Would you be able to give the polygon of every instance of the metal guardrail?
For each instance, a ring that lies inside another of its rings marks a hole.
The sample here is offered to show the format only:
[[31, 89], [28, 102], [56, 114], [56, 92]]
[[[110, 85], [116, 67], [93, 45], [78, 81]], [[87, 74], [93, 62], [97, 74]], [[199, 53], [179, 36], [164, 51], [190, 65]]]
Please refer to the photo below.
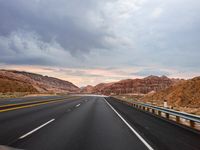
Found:
[[[200, 116], [186, 113], [170, 109], [162, 107], [155, 106], [148, 104], [134, 101], [130, 102], [125, 101], [117, 99], [119, 100], [119, 101], [127, 104], [134, 107], [144, 111], [147, 111], [155, 115], [157, 115], [161, 117], [163, 117], [162, 115], [164, 112], [165, 116], [163, 116], [167, 119], [170, 119], [170, 116], [174, 116], [176, 122], [181, 124], [181, 120], [180, 120], [181, 118], [189, 121], [189, 125], [191, 128], [195, 128], [195, 125], [197, 122], [200, 126]], [[200, 130], [199, 128], [197, 128], [195, 129]]]

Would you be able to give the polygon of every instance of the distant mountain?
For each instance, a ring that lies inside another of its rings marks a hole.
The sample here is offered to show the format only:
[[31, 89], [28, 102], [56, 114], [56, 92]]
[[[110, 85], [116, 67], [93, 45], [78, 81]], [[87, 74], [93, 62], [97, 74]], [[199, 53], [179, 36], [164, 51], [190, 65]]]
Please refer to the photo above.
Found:
[[94, 87], [90, 85], [86, 85], [88, 86], [81, 88], [81, 93], [92, 93], [93, 91], [93, 89]]
[[148, 77], [141, 79], [130, 79], [122, 80], [117, 82], [109, 83], [102, 83], [90, 88], [88, 91], [86, 88], [82, 89], [82, 91], [89, 93], [93, 93], [111, 95], [132, 94], [146, 94], [150, 92], [155, 92], [160, 91], [169, 87], [179, 81], [178, 79], [171, 79], [165, 76], [157, 77], [159, 76], [148, 76]]
[[179, 107], [185, 107], [196, 108], [200, 108], [200, 77], [195, 77], [195, 78], [183, 81], [175, 85], [156, 93], [151, 94], [147, 94], [146, 96], [142, 98], [145, 101], [151, 101], [163, 103], [163, 100], [167, 100], [167, 101], [170, 106]]
[[51, 77], [41, 75], [27, 72], [16, 71], [10, 70], [0, 70], [0, 93], [13, 92], [22, 92], [41, 93], [54, 93], [71, 92], [75, 92], [79, 90], [79, 88], [70, 82], [66, 81]]

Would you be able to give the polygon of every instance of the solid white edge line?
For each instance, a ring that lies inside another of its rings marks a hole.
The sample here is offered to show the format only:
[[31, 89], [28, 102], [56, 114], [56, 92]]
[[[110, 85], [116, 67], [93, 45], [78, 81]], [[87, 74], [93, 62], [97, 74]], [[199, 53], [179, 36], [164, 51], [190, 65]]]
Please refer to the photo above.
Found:
[[112, 107], [106, 99], [104, 99], [105, 101], [108, 105], [109, 107], [110, 105], [110, 107], [118, 116], [131, 130], [143, 143], [149, 150], [155, 150], [142, 138], [143, 137], [138, 134], [140, 133], [137, 133], [125, 119]]
[[21, 139], [22, 139], [35, 132], [48, 124], [54, 121], [56, 119], [52, 119], [47, 122], [36, 128], [31, 131], [20, 137], [18, 138]]

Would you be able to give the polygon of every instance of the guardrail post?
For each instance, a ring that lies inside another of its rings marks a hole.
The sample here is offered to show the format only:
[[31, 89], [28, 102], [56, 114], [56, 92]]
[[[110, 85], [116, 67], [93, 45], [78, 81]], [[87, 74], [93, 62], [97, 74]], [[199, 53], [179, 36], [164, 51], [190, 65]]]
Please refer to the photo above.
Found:
[[166, 113], [166, 118], [169, 119], [169, 115], [170, 114]]
[[161, 111], [158, 111], [158, 115], [161, 116]]
[[180, 121], [180, 117], [178, 116], [176, 116], [176, 122], [179, 123]]
[[191, 120], [189, 121], [190, 123], [190, 127], [194, 128], [195, 126], [195, 122]]

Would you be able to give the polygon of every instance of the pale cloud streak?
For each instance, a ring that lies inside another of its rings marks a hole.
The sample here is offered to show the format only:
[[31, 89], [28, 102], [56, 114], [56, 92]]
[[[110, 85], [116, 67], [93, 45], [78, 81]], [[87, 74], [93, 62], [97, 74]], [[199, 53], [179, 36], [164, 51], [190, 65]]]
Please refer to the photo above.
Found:
[[147, 68], [145, 69], [142, 67], [132, 67], [120, 69], [116, 68], [68, 68], [54, 67], [48, 66], [50, 67], [44, 66], [39, 66], [33, 65], [35, 66], [30, 66], [24, 65], [26, 66], [18, 65], [0, 65], [1, 68], [13, 70], [23, 70], [28, 72], [32, 72], [44, 75], [55, 77], [73, 82], [75, 84], [80, 87], [87, 85], [96, 85], [99, 83], [103, 83], [114, 82], [125, 79], [139, 78], [143, 78], [149, 75], [148, 73], [155, 74], [159, 76], [163, 75], [163, 74], [167, 75], [172, 78], [189, 78], [192, 74], [192, 76], [196, 76], [199, 74], [193, 73], [188, 74], [188, 72], [180, 72], [176, 70], [170, 69], [163, 69], [159, 70], [155, 68], [151, 68], [151, 69]]

